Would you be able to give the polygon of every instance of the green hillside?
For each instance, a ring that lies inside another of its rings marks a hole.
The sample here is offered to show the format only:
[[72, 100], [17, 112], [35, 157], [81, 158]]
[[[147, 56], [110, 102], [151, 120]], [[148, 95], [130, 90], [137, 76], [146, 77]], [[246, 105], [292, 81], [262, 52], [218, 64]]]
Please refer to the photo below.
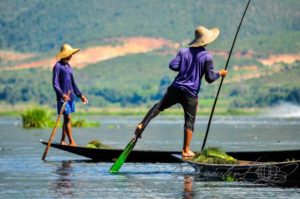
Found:
[[[36, 52], [53, 50], [59, 48], [62, 42], [69, 42], [81, 47], [90, 45], [94, 45], [102, 39], [109, 37], [132, 36], [142, 35], [153, 37], [161, 37], [175, 41], [179, 41], [190, 40], [193, 35], [193, 28], [201, 24], [210, 27], [218, 26], [221, 30], [220, 40], [226, 40], [228, 45], [223, 47], [228, 50], [228, 46], [231, 42], [245, 6], [247, 2], [246, 0], [212, 0], [208, 1], [202, 0], [187, 0], [183, 1], [179, 0], [166, 1], [156, 0], [126, 0], [122, 1], [100, 0], [86, 0], [88, 1], [74, 0], [70, 1], [66, 0], [53, 1], [47, 0], [2, 0], [0, 4], [1, 49], [7, 49], [8, 48], [23, 51]], [[299, 12], [300, 4], [298, 0], [252, 0], [246, 19], [240, 34], [240, 38], [262, 35], [266, 35], [271, 36], [300, 30], [299, 22], [300, 20]]]
[[[243, 0], [212, 0], [208, 1], [202, 0], [197, 1], [189, 0], [182, 1], [176, 0], [169, 1], [155, 0], [126, 0], [122, 1], [100, 0], [73, 1], [62, 0], [58, 1], [42, 0], [1, 0], [0, 5], [0, 49], [20, 52], [37, 53], [38, 57], [32, 59], [52, 56], [57, 52], [61, 44], [67, 42], [76, 47], [84, 48], [104, 44], [115, 45], [104, 39], [118, 37], [137, 36], [158, 37], [181, 43], [185, 43], [193, 38], [195, 26], [202, 25], [221, 28], [221, 34], [217, 41], [210, 46], [208, 50], [216, 50], [229, 51], [236, 29], [247, 1]], [[244, 53], [252, 52], [250, 57], [233, 55], [229, 67], [230, 74], [225, 80], [219, 103], [219, 108], [229, 111], [240, 109], [268, 107], [283, 101], [300, 104], [300, 86], [298, 82], [300, 71], [300, 62], [289, 64], [279, 63], [271, 67], [265, 66], [258, 60], [276, 54], [297, 54], [300, 50], [300, 17], [299, 13], [300, 1], [294, 0], [252, 0], [240, 32], [234, 51]], [[175, 53], [162, 53], [157, 50], [150, 53], [123, 56], [94, 64], [82, 69], [74, 69], [74, 75], [80, 88], [89, 98], [90, 106], [97, 107], [126, 107], [149, 106], [159, 99], [177, 73], [168, 69], [168, 63]], [[27, 103], [34, 103], [55, 106], [55, 96], [51, 83], [52, 71], [43, 69], [25, 69], [27, 70], [0, 71], [0, 105]], [[218, 82], [211, 85], [204, 83], [199, 95], [201, 109], [210, 109], [218, 86]], [[216, 70], [223, 68], [226, 62], [226, 58], [216, 54], [214, 58]], [[247, 66], [257, 66], [255, 70], [248, 70]], [[257, 76], [257, 78], [246, 78], [248, 74]]]

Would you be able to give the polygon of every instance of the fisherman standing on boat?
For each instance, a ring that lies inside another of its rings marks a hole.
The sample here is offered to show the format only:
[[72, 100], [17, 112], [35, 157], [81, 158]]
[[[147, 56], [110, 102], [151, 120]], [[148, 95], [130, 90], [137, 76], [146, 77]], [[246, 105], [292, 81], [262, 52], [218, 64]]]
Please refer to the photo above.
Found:
[[[212, 56], [205, 48], [209, 43], [214, 41], [218, 36], [220, 32], [218, 28], [208, 29], [202, 26], [200, 26], [195, 29], [195, 39], [189, 44], [189, 48], [180, 49], [176, 57], [171, 60], [169, 67], [172, 70], [178, 72], [177, 76], [169, 87], [165, 95], [162, 100], [161, 105], [156, 113], [153, 113], [152, 119], [162, 111], [178, 103], [182, 105], [184, 112], [185, 123], [184, 124], [184, 137], [182, 153], [182, 157], [192, 157], [196, 155], [190, 148], [198, 104], [198, 95], [201, 84], [201, 80], [204, 75], [207, 82], [211, 83], [218, 79], [220, 76], [224, 77], [227, 75], [227, 71], [223, 69], [218, 72], [214, 72], [214, 66]], [[136, 127], [135, 134], [137, 137], [145, 127], [143, 125], [146, 120], [151, 114], [154, 109], [155, 105], [150, 110], [141, 123]]]
[[[73, 48], [68, 44], [62, 44], [60, 51], [55, 57], [60, 60], [54, 65], [53, 72], [53, 79], [52, 81], [53, 87], [56, 93], [57, 99], [57, 110], [59, 114], [64, 102], [67, 102], [65, 108], [64, 113], [63, 111], [64, 119], [62, 129], [62, 135], [60, 143], [65, 146], [65, 136], [67, 135], [71, 146], [77, 146], [73, 138], [72, 133], [71, 117], [71, 113], [75, 112], [75, 95], [81, 99], [84, 104], [88, 103], [87, 98], [81, 93], [76, 84], [73, 75], [72, 68], [69, 62], [71, 59], [73, 54], [77, 53], [80, 49]], [[70, 95], [67, 94], [70, 90]]]

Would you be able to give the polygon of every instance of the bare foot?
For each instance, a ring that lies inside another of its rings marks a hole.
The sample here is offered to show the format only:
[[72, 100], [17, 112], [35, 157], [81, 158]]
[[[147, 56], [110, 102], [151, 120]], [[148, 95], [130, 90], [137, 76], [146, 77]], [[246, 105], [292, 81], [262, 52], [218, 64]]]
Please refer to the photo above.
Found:
[[189, 150], [187, 151], [182, 151], [182, 157], [194, 157], [195, 155], [195, 153], [193, 151]]
[[138, 136], [138, 134], [140, 139], [141, 138], [143, 137], [140, 135], [139, 135], [141, 131], [142, 129], [142, 124], [138, 124], [140, 125], [137, 125], [135, 132], [135, 135]]
[[73, 142], [68, 145], [70, 146], [76, 146], [78, 145], [74, 142]]
[[60, 144], [63, 145], [67, 145], [65, 141], [61, 141]]

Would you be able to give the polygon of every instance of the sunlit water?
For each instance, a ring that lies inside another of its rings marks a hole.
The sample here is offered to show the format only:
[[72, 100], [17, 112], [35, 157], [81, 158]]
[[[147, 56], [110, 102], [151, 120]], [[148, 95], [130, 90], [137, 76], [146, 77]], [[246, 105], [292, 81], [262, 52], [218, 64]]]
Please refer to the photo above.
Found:
[[[143, 164], [125, 163], [121, 169], [121, 173], [112, 175], [107, 171], [113, 163], [94, 163], [85, 158], [51, 148], [48, 154], [46, 162], [40, 160], [45, 146], [39, 143], [40, 139], [48, 140], [52, 129], [34, 130], [23, 130], [20, 124], [21, 120], [17, 118], [0, 118], [0, 198], [142, 198], [300, 198], [300, 189], [294, 188], [280, 188], [240, 182], [231, 182], [209, 181], [197, 178], [192, 168], [185, 164]], [[267, 150], [300, 149], [300, 118], [242, 117], [216, 117], [212, 123], [207, 142], [207, 146], [218, 146], [228, 151]], [[90, 118], [101, 122], [101, 128], [74, 129], [74, 137], [79, 145], [86, 145], [90, 140], [98, 139], [115, 148], [124, 148], [133, 136], [134, 127], [142, 117], [94, 117]], [[137, 144], [135, 149], [164, 150], [180, 150], [182, 146], [182, 139], [183, 117], [168, 117], [157, 117], [145, 131], [142, 138]], [[207, 117], [198, 117], [196, 125], [192, 147], [195, 151], [200, 150], [207, 122]], [[59, 129], [55, 141], [57, 142], [61, 134]]]

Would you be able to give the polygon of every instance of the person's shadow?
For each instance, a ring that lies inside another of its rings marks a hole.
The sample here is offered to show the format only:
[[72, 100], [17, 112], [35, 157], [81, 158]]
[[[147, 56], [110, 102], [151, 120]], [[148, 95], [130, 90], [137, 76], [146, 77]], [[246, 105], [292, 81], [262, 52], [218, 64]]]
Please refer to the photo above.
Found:
[[54, 182], [54, 190], [58, 196], [60, 198], [71, 197], [72, 199], [73, 195], [73, 192], [72, 192], [74, 185], [70, 177], [70, 176], [72, 172], [71, 161], [63, 161], [58, 167], [56, 171], [55, 172], [58, 176], [58, 180], [57, 178]]

